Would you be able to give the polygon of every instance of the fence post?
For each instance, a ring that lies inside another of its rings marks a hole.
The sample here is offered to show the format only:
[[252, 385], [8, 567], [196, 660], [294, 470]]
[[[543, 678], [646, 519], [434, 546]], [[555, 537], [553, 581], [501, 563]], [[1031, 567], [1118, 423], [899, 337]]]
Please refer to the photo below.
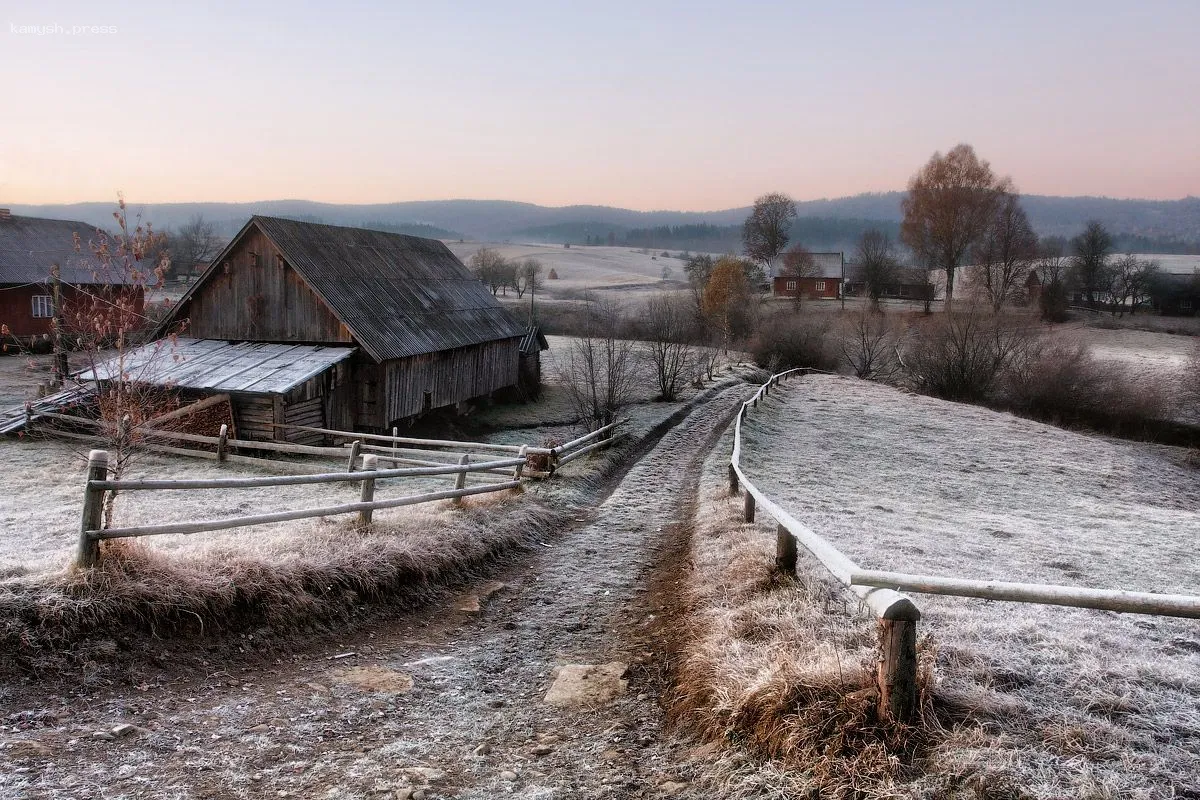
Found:
[[392, 431], [393, 444], [392, 455], [393, 459], [397, 458], [398, 454], [398, 437], [399, 431], [398, 426], [393, 426]]
[[347, 472], [355, 472], [359, 454], [362, 444], [361, 440], [354, 440], [351, 445], [347, 468]]
[[228, 424], [221, 424], [219, 434], [219, 439], [217, 447], [217, 462], [223, 462], [226, 460], [228, 435]]
[[[459, 491], [465, 487], [467, 472], [463, 471], [456, 474], [454, 488]], [[458, 462], [460, 466], [467, 466], [470, 462], [470, 454], [463, 454]], [[462, 497], [457, 497], [453, 499], [454, 505], [461, 506], [463, 501]]]
[[79, 567], [92, 567], [99, 561], [99, 540], [90, 538], [87, 533], [90, 530], [99, 530], [102, 525], [104, 490], [92, 489], [91, 481], [102, 481], [106, 479], [109, 460], [109, 452], [102, 450], [91, 450], [89, 455], [80, 533], [76, 563]]
[[744, 518], [746, 523], [753, 523], [755, 519], [755, 500], [751, 492], [748, 489], [745, 493], [744, 504]]
[[739, 483], [737, 474], [731, 461], [728, 468], [729, 491], [731, 496], [735, 496], [738, 492]]
[[33, 418], [32, 405], [29, 401], [25, 401], [24, 412], [25, 424], [24, 429], [27, 434], [32, 434], [32, 426]]
[[797, 545], [795, 539], [785, 526], [781, 524], [777, 526], [777, 535], [775, 563], [777, 570], [786, 574], [795, 575], [797, 560]]
[[[360, 498], [361, 502], [370, 502], [374, 500], [375, 478], [363, 478]], [[363, 472], [373, 472], [377, 470], [377, 456], [371, 454], [363, 455]], [[373, 510], [369, 509], [364, 509], [359, 512], [359, 521], [361, 525], [369, 525], [372, 521]]]
[[[528, 445], [521, 445], [518, 456], [522, 461], [515, 467], [512, 479], [519, 482], [523, 476], [523, 470], [525, 466], [527, 458], [527, 449]], [[522, 491], [522, 487], [519, 485], [514, 487], [513, 491], [518, 493]]]
[[879, 643], [880, 651], [877, 680], [879, 691], [879, 712], [882, 718], [902, 723], [909, 722], [916, 714], [918, 703], [917, 659], [916, 644], [916, 621], [907, 619], [879, 619]]

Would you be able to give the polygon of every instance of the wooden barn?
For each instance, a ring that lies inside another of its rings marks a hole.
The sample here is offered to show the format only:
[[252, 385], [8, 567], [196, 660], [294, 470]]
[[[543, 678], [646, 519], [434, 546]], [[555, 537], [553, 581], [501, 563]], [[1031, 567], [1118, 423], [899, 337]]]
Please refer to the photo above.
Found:
[[[518, 384], [525, 344], [525, 374], [534, 374], [544, 338], [530, 336], [442, 242], [400, 234], [255, 216], [245, 225], [161, 323], [158, 337], [182, 330], [172, 352], [158, 359], [175, 363], [201, 360], [182, 380], [175, 367], [163, 366], [161, 380], [196, 392], [229, 393], [240, 437], [305, 440], [281, 426], [296, 424], [341, 430], [382, 431], [430, 410], [463, 404]], [[303, 369], [278, 370], [289, 358], [304, 365]]]
[[[114, 291], [136, 291], [136, 309], [140, 312], [144, 299], [141, 286], [131, 286], [129, 277], [106, 268], [89, 249], [88, 241], [95, 237], [96, 227], [81, 222], [10, 215], [8, 209], [0, 209], [0, 324], [6, 326], [10, 335], [27, 344], [49, 343], [55, 311], [54, 292], [51, 270], [57, 265], [60, 283], [61, 303], [64, 308], [88, 295]], [[77, 252], [75, 243], [76, 235], [81, 243]]]

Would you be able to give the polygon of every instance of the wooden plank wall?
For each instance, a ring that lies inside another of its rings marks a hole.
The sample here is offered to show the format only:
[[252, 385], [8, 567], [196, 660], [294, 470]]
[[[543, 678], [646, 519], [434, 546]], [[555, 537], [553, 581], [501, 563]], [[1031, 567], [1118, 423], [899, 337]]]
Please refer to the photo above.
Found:
[[270, 395], [236, 394], [231, 397], [238, 436], [245, 439], [264, 440], [274, 440], [276, 435], [274, 425], [274, 398]]
[[426, 409], [426, 393], [430, 393], [429, 408], [439, 408], [486, 395], [499, 389], [516, 384], [518, 379], [519, 339], [514, 338], [474, 346], [390, 361], [383, 363], [383, 380], [384, 408], [388, 423], [419, 414]]
[[251, 228], [205, 285], [198, 290], [181, 314], [189, 319], [187, 335], [199, 338], [281, 342], [349, 343], [353, 340], [348, 330], [283, 259], [268, 238], [255, 228]]

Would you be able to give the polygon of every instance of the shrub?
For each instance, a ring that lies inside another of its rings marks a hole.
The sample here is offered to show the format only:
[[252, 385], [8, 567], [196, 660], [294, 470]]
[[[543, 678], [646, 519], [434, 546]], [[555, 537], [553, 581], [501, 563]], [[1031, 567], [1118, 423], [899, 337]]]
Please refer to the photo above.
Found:
[[756, 364], [772, 371], [801, 367], [807, 367], [834, 372], [839, 367], [840, 357], [837, 339], [827, 321], [819, 321], [787, 314], [775, 316], [766, 320], [752, 339], [749, 347]]
[[1055, 279], [1043, 287], [1038, 299], [1041, 316], [1043, 320], [1056, 323], [1065, 322], [1068, 318], [1069, 295], [1065, 284], [1060, 280]]
[[1123, 365], [1095, 359], [1087, 346], [1081, 342], [1041, 337], [1029, 347], [1023, 359], [1010, 365], [1000, 388], [1002, 404], [1018, 412], [1059, 425], [1083, 425], [1102, 430], [1130, 435], [1153, 433], [1157, 423], [1170, 419], [1175, 404], [1174, 393], [1160, 379], [1135, 373]]
[[894, 325], [883, 313], [864, 308], [844, 319], [840, 327], [840, 348], [844, 362], [858, 378], [886, 381], [893, 377], [899, 369], [899, 361], [897, 355], [898, 337]]
[[963, 312], [952, 312], [929, 320], [918, 328], [903, 356], [904, 371], [909, 382], [918, 391], [945, 399], [979, 403], [993, 400], [998, 382], [1009, 367], [1024, 358], [1035, 336], [1024, 320], [982, 313], [973, 308]]

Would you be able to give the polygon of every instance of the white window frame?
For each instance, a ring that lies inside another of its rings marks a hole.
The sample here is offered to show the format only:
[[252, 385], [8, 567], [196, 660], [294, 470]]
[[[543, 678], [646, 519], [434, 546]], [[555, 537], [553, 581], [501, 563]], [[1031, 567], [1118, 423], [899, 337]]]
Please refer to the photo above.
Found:
[[815, 282], [815, 291], [819, 292], [823, 292], [826, 290], [825, 281], [823, 280], [819, 280]]
[[31, 303], [32, 307], [32, 317], [36, 319], [46, 319], [54, 317], [53, 295], [33, 295]]
[[786, 281], [786, 291], [795, 291], [797, 288], [797, 281], [793, 280]]

